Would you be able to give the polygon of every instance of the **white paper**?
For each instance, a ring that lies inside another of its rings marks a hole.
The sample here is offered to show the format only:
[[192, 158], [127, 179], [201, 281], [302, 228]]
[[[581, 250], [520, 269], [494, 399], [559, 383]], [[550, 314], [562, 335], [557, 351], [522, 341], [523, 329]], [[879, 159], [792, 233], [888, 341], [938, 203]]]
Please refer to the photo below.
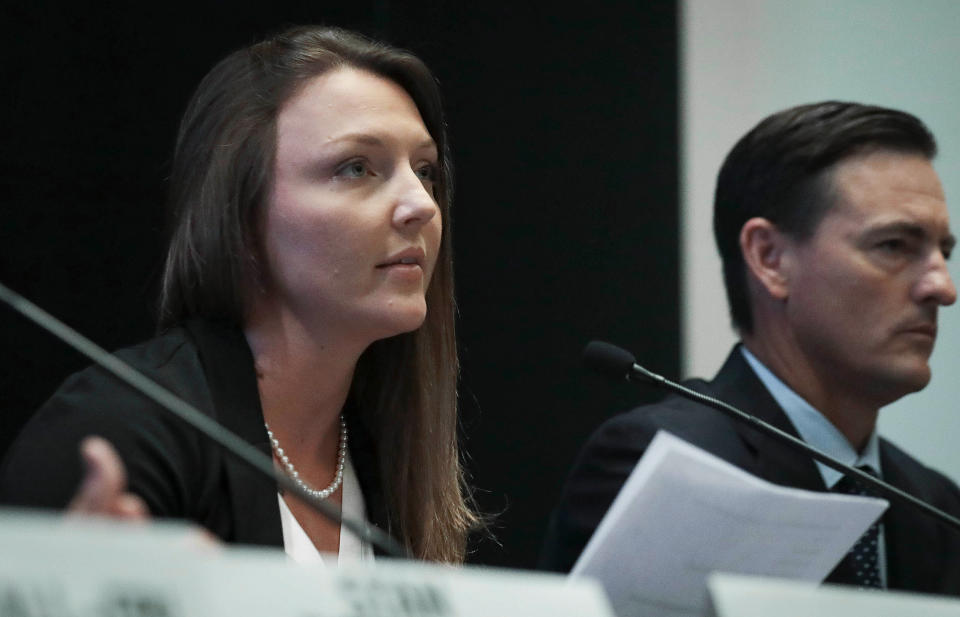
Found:
[[669, 617], [701, 614], [706, 602], [706, 576], [715, 571], [768, 576], [818, 582], [822, 581], [889, 504], [884, 500], [788, 488], [766, 482], [662, 430], [655, 438], [621, 490], [571, 572], [572, 577], [589, 576], [601, 580], [619, 617]]

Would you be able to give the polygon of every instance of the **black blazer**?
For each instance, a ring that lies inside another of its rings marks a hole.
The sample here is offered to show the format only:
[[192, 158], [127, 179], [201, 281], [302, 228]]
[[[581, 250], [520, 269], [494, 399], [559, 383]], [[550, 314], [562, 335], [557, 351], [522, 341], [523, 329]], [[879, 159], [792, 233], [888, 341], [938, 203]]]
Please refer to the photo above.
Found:
[[[8, 452], [0, 470], [0, 504], [32, 507], [63, 508], [74, 495], [83, 472], [77, 446], [83, 437], [94, 434], [105, 437], [116, 447], [127, 468], [129, 489], [143, 498], [153, 516], [186, 519], [203, 526], [226, 542], [283, 547], [276, 484], [236, 460], [183, 422], [95, 366], [69, 377], [31, 419]], [[241, 331], [235, 327], [196, 320], [140, 345], [118, 352], [117, 356], [270, 456], [272, 451], [265, 431], [251, 352]], [[374, 444], [354, 412], [345, 411], [351, 437], [350, 449], [370, 521], [386, 529], [387, 518], [378, 474]]]
[[[827, 490], [813, 460], [782, 445], [712, 409], [672, 395], [657, 404], [641, 407], [617, 416], [604, 423], [588, 440], [571, 472], [549, 524], [539, 566], [554, 571], [569, 571], [640, 457], [658, 430], [665, 430], [761, 478], [782, 485], [811, 490]], [[893, 503], [883, 517], [888, 587], [894, 589], [960, 595], [960, 534], [908, 507]], [[685, 384], [694, 389], [726, 401], [799, 438], [795, 428], [742, 356], [739, 348], [735, 348], [712, 383], [694, 379]], [[952, 481], [934, 470], [929, 469], [881, 437], [880, 452], [884, 480], [956, 516], [960, 516], [960, 491]], [[853, 583], [852, 565], [845, 558], [829, 576], [827, 582]]]

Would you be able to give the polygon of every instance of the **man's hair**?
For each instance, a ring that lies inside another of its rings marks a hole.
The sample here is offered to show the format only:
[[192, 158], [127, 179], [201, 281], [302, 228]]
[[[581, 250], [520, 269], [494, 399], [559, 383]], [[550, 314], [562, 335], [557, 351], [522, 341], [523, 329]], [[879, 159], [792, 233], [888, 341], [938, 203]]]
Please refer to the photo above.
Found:
[[937, 149], [934, 137], [918, 118], [902, 111], [848, 102], [828, 101], [790, 108], [767, 117], [740, 139], [727, 156], [718, 175], [714, 204], [714, 234], [723, 263], [724, 278], [733, 325], [742, 333], [752, 333], [753, 317], [747, 289], [747, 273], [739, 242], [741, 228], [751, 218], [762, 217], [775, 224], [779, 230], [801, 241], [809, 239], [833, 204], [835, 195], [830, 182], [830, 170], [843, 159], [877, 150], [888, 150], [919, 154], [932, 160]]
[[335, 27], [298, 26], [227, 56], [206, 75], [193, 95], [180, 125], [170, 182], [170, 207], [172, 230], [162, 284], [159, 327], [164, 330], [196, 317], [242, 326], [265, 261], [259, 253], [262, 215], [272, 188], [276, 147], [276, 121], [282, 107], [311, 79], [338, 68], [355, 68], [393, 81], [409, 94], [440, 153], [434, 196], [440, 209], [442, 233], [437, 261], [426, 296], [427, 316], [418, 330], [374, 342], [359, 358], [347, 409], [354, 409], [374, 440], [381, 485], [371, 488], [384, 494], [389, 530], [419, 558], [442, 561], [463, 561], [468, 530], [478, 523], [467, 490], [457, 442], [455, 312], [450, 220], [452, 172], [437, 80], [421, 60], [410, 53]]

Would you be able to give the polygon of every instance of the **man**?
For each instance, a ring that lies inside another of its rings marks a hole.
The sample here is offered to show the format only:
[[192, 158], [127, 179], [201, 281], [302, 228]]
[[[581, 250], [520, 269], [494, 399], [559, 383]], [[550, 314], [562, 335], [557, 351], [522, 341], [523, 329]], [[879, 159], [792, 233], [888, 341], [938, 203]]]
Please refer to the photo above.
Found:
[[[875, 434], [878, 409], [923, 387], [930, 381], [929, 359], [936, 337], [938, 307], [954, 303], [957, 294], [945, 264], [954, 246], [942, 187], [930, 162], [937, 149], [932, 135], [917, 118], [899, 111], [850, 103], [826, 102], [792, 108], [768, 117], [742, 138], [729, 154], [719, 174], [715, 197], [714, 233], [724, 265], [724, 277], [733, 323], [742, 339], [712, 382], [696, 380], [687, 385], [737, 406], [852, 465], [867, 467], [886, 481], [954, 515], [960, 515], [960, 491], [955, 484]], [[575, 465], [550, 525], [541, 565], [549, 569], [569, 570], [655, 433], [662, 428], [770, 482], [812, 490], [847, 490], [840, 474], [706, 407], [672, 396], [657, 404], [639, 408], [608, 421], [591, 437]], [[893, 504], [875, 529], [870, 568], [854, 567], [855, 555], [847, 555], [827, 581], [960, 595], [960, 534], [905, 506]], [[866, 534], [857, 551], [870, 544]]]

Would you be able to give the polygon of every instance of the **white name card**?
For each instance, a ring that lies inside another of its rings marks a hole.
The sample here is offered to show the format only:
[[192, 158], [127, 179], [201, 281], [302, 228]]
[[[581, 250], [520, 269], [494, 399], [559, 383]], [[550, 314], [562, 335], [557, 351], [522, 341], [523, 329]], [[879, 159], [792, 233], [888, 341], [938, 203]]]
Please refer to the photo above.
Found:
[[947, 597], [899, 592], [864, 590], [849, 586], [829, 585], [818, 586], [814, 584], [787, 580], [714, 573], [708, 579], [711, 609], [706, 614], [716, 617], [806, 617], [813, 615], [825, 617], [960, 617], [960, 601]]
[[614, 616], [599, 585], [589, 580], [568, 581], [564, 576], [474, 567], [460, 568], [391, 560], [333, 568], [296, 566], [281, 551], [231, 548], [209, 543], [192, 527], [165, 522], [142, 525], [72, 519], [31, 512], [0, 510], [0, 617], [442, 617], [592, 617]]

